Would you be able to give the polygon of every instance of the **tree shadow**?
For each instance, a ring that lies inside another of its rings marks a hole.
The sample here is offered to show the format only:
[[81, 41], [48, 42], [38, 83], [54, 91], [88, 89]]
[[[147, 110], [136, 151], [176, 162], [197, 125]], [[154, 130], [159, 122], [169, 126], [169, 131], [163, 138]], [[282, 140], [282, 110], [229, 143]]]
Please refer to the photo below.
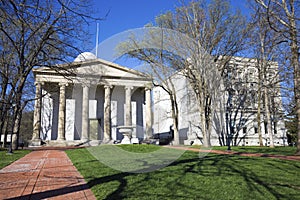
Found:
[[[256, 162], [264, 162], [264, 159], [259, 160], [259, 157], [254, 163], [253, 160], [257, 158], [246, 157], [242, 157], [234, 155], [214, 155], [201, 158], [191, 158], [181, 159], [177, 160], [166, 167], [169, 174], [172, 174], [179, 177], [173, 180], [177, 185], [181, 184], [181, 179], [189, 173], [197, 175], [213, 177], [220, 176], [237, 176], [242, 178], [246, 184], [249, 191], [255, 191], [262, 196], [266, 196], [266, 192], [268, 193], [276, 199], [288, 198], [292, 195], [286, 194], [282, 194], [279, 190], [278, 192], [278, 187], [289, 187], [289, 184], [282, 183], [278, 183], [267, 180], [267, 177], [263, 176], [258, 173], [258, 169], [252, 168], [251, 165], [255, 165]], [[127, 184], [125, 177], [130, 176], [135, 176], [135, 174], [127, 173], [122, 173], [113, 176], [109, 176], [109, 178], [102, 178], [92, 183], [102, 184], [104, 179], [106, 183], [108, 181], [118, 180], [120, 184], [119, 188], [106, 198], [108, 199], [121, 198], [120, 192], [124, 191]], [[147, 173], [144, 180], [151, 179], [151, 175], [158, 173], [165, 173], [165, 170], [158, 170], [158, 171]], [[281, 162], [280, 160], [276, 161], [272, 160], [271, 165], [275, 165], [273, 167], [278, 167], [278, 170], [284, 170], [284, 168], [280, 167]], [[176, 195], [174, 194], [166, 194], [170, 197], [176, 198]], [[187, 186], [182, 184], [181, 190], [185, 190]], [[199, 166], [206, 166], [206, 169], [200, 169]], [[182, 170], [177, 169], [178, 166], [182, 166]], [[244, 163], [253, 163], [249, 166]], [[298, 168], [300, 166], [296, 165], [294, 167]], [[190, 188], [185, 192], [189, 192], [191, 188]], [[196, 192], [199, 189], [194, 188]], [[172, 167], [176, 167], [173, 170]], [[265, 169], [267, 172], [268, 168]], [[294, 187], [297, 189], [297, 186]]]
[[[138, 198], [173, 199], [187, 199], [191, 198], [204, 199], [209, 199], [206, 194], [212, 191], [206, 191], [205, 187], [199, 189], [199, 184], [195, 184], [191, 182], [187, 184], [183, 181], [187, 176], [192, 177], [202, 178], [217, 181], [210, 183], [214, 188], [213, 184], [219, 182], [218, 184], [231, 184], [230, 179], [227, 183], [226, 177], [237, 177], [242, 180], [246, 185], [247, 190], [252, 192], [262, 197], [271, 196], [275, 199], [290, 198], [295, 198], [294, 194], [288, 194], [280, 192], [280, 187], [284, 190], [292, 188], [296, 191], [295, 194], [298, 194], [299, 187], [297, 183], [293, 184], [285, 181], [281, 182], [277, 181], [267, 180], [269, 175], [265, 175], [264, 172], [270, 172], [268, 170], [272, 168], [281, 171], [286, 171], [282, 164], [282, 160], [246, 157], [235, 155], [208, 154], [206, 157], [198, 158], [195, 153], [190, 152], [186, 152], [182, 157], [165, 167], [155, 171], [143, 173], [145, 170], [140, 171], [135, 171], [135, 173], [114, 171], [109, 171], [110, 174], [99, 177], [95, 177], [101, 175], [95, 172], [94, 177], [87, 177], [87, 184], [80, 185], [46, 191], [24, 196], [22, 196], [22, 199], [43, 199], [84, 190], [108, 183], [117, 182], [118, 186], [111, 187], [110, 193], [100, 199], [111, 199]], [[143, 165], [147, 167], [150, 171], [158, 166], [144, 161]], [[286, 165], [290, 164], [296, 171], [300, 165], [291, 161], [286, 163]], [[84, 160], [84, 162], [87, 167], [97, 160]], [[260, 169], [252, 166], [260, 162]], [[180, 192], [174, 192], [172, 186], [176, 185], [176, 190], [180, 190]], [[289, 170], [287, 175], [292, 176], [292, 171]], [[219, 192], [231, 192], [220, 189]], [[10, 198], [12, 199], [20, 199], [20, 198]], [[169, 176], [173, 177], [168, 179]]]
[[23, 200], [30, 199], [45, 199], [53, 197], [55, 197], [71, 193], [73, 193], [89, 189], [88, 185], [86, 184], [80, 184], [82, 185], [78, 185], [67, 187], [57, 189], [49, 190], [41, 192], [37, 192], [32, 194], [24, 195], [19, 197], [9, 198], [6, 200], [20, 200], [25, 199]]

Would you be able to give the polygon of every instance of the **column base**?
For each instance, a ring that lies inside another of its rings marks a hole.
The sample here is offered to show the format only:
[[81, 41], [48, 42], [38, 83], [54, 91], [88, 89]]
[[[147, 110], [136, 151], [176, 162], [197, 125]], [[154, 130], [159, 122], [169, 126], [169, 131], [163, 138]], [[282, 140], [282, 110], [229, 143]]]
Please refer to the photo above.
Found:
[[114, 144], [114, 141], [112, 139], [108, 138], [104, 138], [101, 143], [102, 144]]
[[81, 142], [85, 143], [89, 142], [89, 139], [87, 138], [83, 138], [82, 137]]
[[40, 139], [34, 139], [33, 141], [32, 139], [29, 145], [29, 147], [37, 147], [42, 145], [42, 140]]
[[139, 144], [140, 143], [138, 138], [131, 138], [131, 143], [134, 144]]

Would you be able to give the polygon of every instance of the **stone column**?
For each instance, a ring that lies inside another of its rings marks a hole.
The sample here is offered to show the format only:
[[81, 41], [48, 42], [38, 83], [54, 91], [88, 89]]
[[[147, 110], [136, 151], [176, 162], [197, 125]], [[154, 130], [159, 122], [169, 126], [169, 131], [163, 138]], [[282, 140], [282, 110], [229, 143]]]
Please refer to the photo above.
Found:
[[59, 106], [58, 123], [58, 135], [57, 140], [65, 140], [65, 117], [66, 101], [65, 92], [67, 84], [65, 83], [59, 83], [60, 90], [59, 97]]
[[32, 146], [40, 145], [41, 141], [40, 136], [41, 118], [41, 109], [42, 87], [42, 83], [38, 82], [35, 83], [36, 88], [35, 99], [34, 116], [33, 130], [32, 141]]
[[131, 95], [133, 87], [131, 86], [125, 86], [125, 126], [132, 126], [132, 112], [131, 99]]
[[104, 88], [105, 89], [104, 92], [104, 139], [103, 137], [104, 142], [109, 142], [111, 139], [111, 92], [112, 86], [108, 85], [105, 85]]
[[89, 137], [88, 138], [89, 126], [89, 86], [87, 85], [83, 85], [82, 102], [82, 127], [81, 136], [81, 140], [86, 141], [88, 141]]
[[145, 98], [146, 104], [145, 102], [146, 106], [146, 139], [149, 139], [152, 135], [153, 134], [152, 129], [152, 108], [151, 93], [151, 89], [149, 88], [145, 88]]

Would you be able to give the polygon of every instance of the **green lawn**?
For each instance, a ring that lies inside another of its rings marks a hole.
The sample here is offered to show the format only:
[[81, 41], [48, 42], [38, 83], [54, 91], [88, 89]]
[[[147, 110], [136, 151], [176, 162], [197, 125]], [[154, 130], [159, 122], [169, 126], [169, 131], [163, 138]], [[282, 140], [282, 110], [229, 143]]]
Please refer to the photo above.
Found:
[[[287, 147], [279, 146], [278, 146], [274, 148], [265, 147], [253, 146], [246, 146], [248, 147], [242, 146], [233, 146], [231, 147], [232, 151], [250, 153], [257, 153], [268, 154], [287, 155], [291, 155], [295, 154], [296, 150], [296, 147], [286, 146]], [[227, 150], [227, 146], [216, 146], [212, 148], [214, 149], [219, 150]], [[198, 147], [194, 147], [196, 148], [200, 148], [199, 145]]]
[[21, 150], [13, 151], [13, 154], [7, 154], [7, 150], [5, 149], [0, 149], [0, 169], [1, 169], [15, 161], [24, 156], [30, 152], [30, 150]]
[[[95, 157], [90, 154], [91, 150], [85, 149], [75, 149], [66, 151], [69, 157], [80, 172], [85, 178], [94, 193], [98, 199], [196, 199], [290, 199], [300, 199], [300, 162], [294, 161], [286, 161], [277, 159], [244, 157], [235, 155], [225, 155], [209, 154], [203, 158], [199, 158], [198, 153], [187, 151], [178, 159], [167, 167], [148, 173], [130, 173], [118, 171], [108, 167], [100, 162]], [[149, 145], [117, 146], [131, 152], [152, 152], [156, 147]], [[137, 158], [136, 162], [140, 162]]]

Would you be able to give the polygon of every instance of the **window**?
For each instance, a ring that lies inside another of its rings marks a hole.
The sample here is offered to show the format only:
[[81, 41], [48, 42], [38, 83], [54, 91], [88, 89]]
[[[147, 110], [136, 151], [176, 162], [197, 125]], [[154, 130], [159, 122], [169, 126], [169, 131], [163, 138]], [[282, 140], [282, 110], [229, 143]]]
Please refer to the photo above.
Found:
[[249, 68], [248, 69], [248, 78], [249, 82], [253, 82], [254, 80], [255, 73], [255, 69], [251, 67]]
[[277, 124], [276, 120], [273, 124], [274, 135], [275, 134], [277, 134]]
[[268, 134], [267, 127], [267, 122], [265, 120], [264, 122], [265, 134]]
[[232, 76], [232, 72], [233, 71], [229, 70], [227, 72], [227, 79], [230, 80], [231, 80]]
[[239, 70], [237, 72], [237, 77], [239, 81], [240, 82], [241, 82], [243, 77], [242, 72], [243, 71]]
[[243, 134], [246, 134], [247, 132], [247, 127], [243, 127]]

